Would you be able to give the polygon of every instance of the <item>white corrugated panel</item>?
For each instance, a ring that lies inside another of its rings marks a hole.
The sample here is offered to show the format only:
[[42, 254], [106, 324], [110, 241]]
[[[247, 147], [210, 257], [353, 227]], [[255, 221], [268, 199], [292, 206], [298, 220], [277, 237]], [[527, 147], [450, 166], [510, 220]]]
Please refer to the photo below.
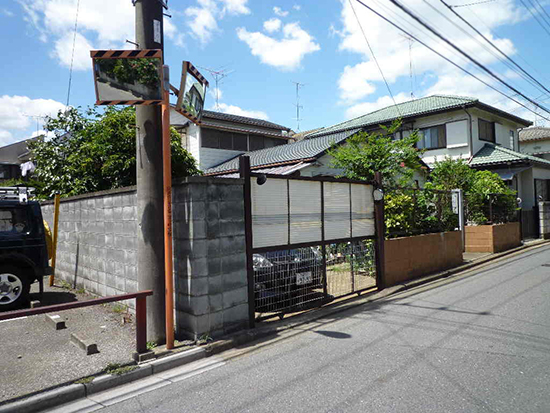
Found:
[[352, 237], [367, 236], [371, 236], [375, 234], [374, 213], [373, 185], [351, 184], [351, 196], [352, 200], [351, 204], [352, 210]]
[[277, 245], [288, 244], [288, 204], [287, 179], [281, 179], [269, 178], [264, 185], [258, 185], [254, 177], [251, 181], [252, 226], [253, 238], [253, 247], [256, 248]]
[[324, 188], [325, 236], [325, 240], [337, 239], [350, 237], [350, 184], [345, 183], [323, 182]]
[[290, 243], [314, 242], [322, 240], [321, 207], [321, 182], [307, 181], [289, 180], [290, 204]]

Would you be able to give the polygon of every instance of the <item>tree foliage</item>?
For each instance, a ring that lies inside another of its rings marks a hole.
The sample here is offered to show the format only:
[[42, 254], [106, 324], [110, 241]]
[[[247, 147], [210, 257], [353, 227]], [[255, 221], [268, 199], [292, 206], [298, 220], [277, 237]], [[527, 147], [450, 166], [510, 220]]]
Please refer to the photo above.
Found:
[[422, 169], [420, 158], [421, 151], [414, 146], [420, 137], [414, 132], [402, 139], [394, 139], [394, 135], [401, 127], [401, 121], [396, 121], [389, 127], [381, 126], [382, 131], [375, 133], [360, 132], [348, 139], [345, 144], [331, 148], [329, 153], [332, 157], [332, 167], [343, 170], [343, 176], [352, 179], [372, 181], [376, 172], [382, 172], [384, 186], [406, 186], [411, 184], [414, 172]]
[[[89, 108], [84, 112], [74, 107], [65, 112], [60, 111], [56, 118], [48, 118], [44, 129], [54, 135], [51, 139], [34, 141], [29, 146], [36, 169], [33, 175], [39, 196], [49, 198], [57, 191], [66, 196], [135, 185], [136, 181], [136, 132], [135, 109], [131, 107], [119, 108], [109, 105], [102, 114], [95, 108]], [[195, 161], [189, 153], [182, 147], [179, 135], [175, 130], [171, 130], [172, 176], [179, 177], [200, 174]]]

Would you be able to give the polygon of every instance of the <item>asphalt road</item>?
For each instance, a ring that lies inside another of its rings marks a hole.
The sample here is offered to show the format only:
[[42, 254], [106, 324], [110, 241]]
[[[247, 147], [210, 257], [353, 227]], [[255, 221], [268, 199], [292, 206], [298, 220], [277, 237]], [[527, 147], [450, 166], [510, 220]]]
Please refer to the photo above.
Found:
[[233, 359], [202, 373], [105, 408], [101, 412], [293, 412], [550, 412], [550, 266], [550, 247], [546, 246], [497, 263], [474, 275], [450, 279], [393, 296], [383, 301], [338, 314], [335, 318], [322, 320], [323, 324], [286, 339]]

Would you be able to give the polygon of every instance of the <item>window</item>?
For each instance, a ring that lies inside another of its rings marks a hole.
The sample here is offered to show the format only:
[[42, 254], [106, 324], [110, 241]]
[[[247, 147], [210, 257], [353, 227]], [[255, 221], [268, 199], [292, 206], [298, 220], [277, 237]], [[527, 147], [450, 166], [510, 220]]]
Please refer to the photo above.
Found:
[[0, 209], [0, 234], [3, 235], [16, 234], [25, 232], [29, 232], [30, 228], [27, 216], [26, 209], [22, 208], [15, 207], [13, 208], [4, 208]]
[[249, 135], [249, 150], [252, 151], [262, 149], [264, 149], [265, 146], [264, 137], [259, 135]]
[[481, 140], [495, 143], [495, 126], [494, 122], [490, 122], [480, 119], [478, 119], [478, 125], [479, 139]]
[[509, 132], [510, 136], [510, 149], [515, 150], [515, 134], [514, 130], [510, 130]]
[[233, 133], [233, 150], [243, 151], [247, 151], [248, 149], [248, 139], [247, 135], [243, 134], [241, 134]]
[[446, 129], [445, 125], [440, 125], [428, 128], [420, 129], [419, 134], [420, 138], [416, 146], [421, 149], [432, 149], [445, 148], [447, 144], [446, 135]]
[[220, 131], [212, 129], [203, 128], [201, 131], [201, 137], [202, 147], [207, 148], [220, 148]]

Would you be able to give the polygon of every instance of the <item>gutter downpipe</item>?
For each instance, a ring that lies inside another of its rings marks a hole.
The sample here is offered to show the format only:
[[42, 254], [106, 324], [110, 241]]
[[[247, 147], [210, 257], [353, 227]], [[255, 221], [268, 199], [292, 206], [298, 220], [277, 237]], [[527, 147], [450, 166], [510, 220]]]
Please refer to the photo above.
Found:
[[461, 108], [465, 111], [469, 118], [469, 133], [468, 140], [470, 155], [470, 160], [473, 156], [473, 136], [472, 121], [472, 117], [471, 115], [467, 110], [465, 105]]

